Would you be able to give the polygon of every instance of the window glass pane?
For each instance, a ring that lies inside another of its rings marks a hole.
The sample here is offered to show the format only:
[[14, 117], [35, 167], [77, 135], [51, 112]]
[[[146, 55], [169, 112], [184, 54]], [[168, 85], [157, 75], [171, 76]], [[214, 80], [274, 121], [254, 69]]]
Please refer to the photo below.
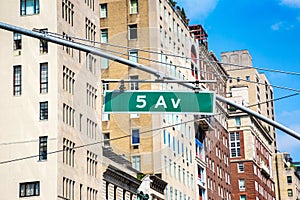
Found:
[[129, 25], [129, 39], [137, 39], [137, 25]]
[[107, 4], [101, 4], [100, 7], [100, 18], [106, 18], [107, 16]]
[[130, 14], [134, 14], [138, 13], [138, 0], [130, 0]]
[[22, 92], [21, 88], [22, 90], [21, 85], [22, 80], [21, 77], [21, 66], [14, 66], [13, 69], [13, 94], [16, 96], [21, 95], [21, 90]]
[[40, 102], [40, 120], [44, 120], [48, 119], [48, 102]]
[[138, 61], [138, 52], [136, 51], [129, 51], [129, 60], [137, 63]]
[[108, 41], [108, 30], [106, 29], [102, 29], [101, 32], [101, 43], [107, 43]]
[[132, 132], [132, 144], [139, 144], [140, 142], [139, 129], [133, 129]]

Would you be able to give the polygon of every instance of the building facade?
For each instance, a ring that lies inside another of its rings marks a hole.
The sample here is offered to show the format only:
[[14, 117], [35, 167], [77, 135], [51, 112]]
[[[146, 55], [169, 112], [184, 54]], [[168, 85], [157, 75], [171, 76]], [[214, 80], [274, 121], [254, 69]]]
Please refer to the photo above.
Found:
[[[16, 199], [27, 197], [38, 199], [99, 199], [101, 188], [101, 171], [98, 167], [101, 163], [101, 144], [96, 142], [101, 141], [101, 102], [99, 85], [100, 71], [94, 62], [86, 62], [95, 59], [84, 52], [24, 36], [16, 32], [11, 32], [0, 30], [1, 46], [0, 55], [1, 63], [0, 88], [2, 96], [0, 103], [1, 110], [0, 117], [1, 142], [0, 149], [0, 160], [3, 161], [0, 170], [2, 194], [1, 199]], [[73, 40], [72, 35], [89, 40], [99, 40], [99, 7], [96, 1], [73, 1], [65, 0], [55, 1], [23, 0], [21, 1], [0, 2], [0, 15], [1, 21], [28, 29], [55, 35], [68, 40]], [[84, 146], [91, 143], [96, 143], [96, 145]]]
[[291, 157], [287, 152], [282, 152], [284, 153], [277, 152], [273, 158], [274, 166], [276, 166], [278, 170], [276, 174], [275, 173], [276, 180], [281, 180], [277, 182], [276, 188], [280, 188], [276, 190], [276, 199], [281, 200], [285, 199], [287, 200], [292, 199], [296, 199], [296, 200], [300, 199], [300, 178], [299, 174], [300, 170], [299, 163], [297, 162], [293, 162], [292, 158]]
[[[237, 200], [244, 199], [275, 199], [275, 183], [274, 174], [275, 170], [272, 164], [272, 157], [276, 148], [276, 140], [275, 129], [263, 122], [254, 118], [247, 114], [239, 111], [230, 106], [228, 113], [229, 115], [228, 126], [230, 145], [230, 165], [232, 176], [231, 182], [233, 189], [233, 199]], [[235, 51], [222, 53], [222, 61], [229, 64], [224, 66], [230, 76], [229, 80], [228, 89], [230, 98], [235, 102], [250, 108], [259, 113], [269, 118], [274, 119], [273, 95], [273, 90], [265, 76], [258, 73], [256, 69], [252, 68], [252, 58], [247, 50]]]
[[[102, 14], [100, 19], [102, 48], [120, 55], [132, 61], [137, 62], [157, 70], [166, 75], [178, 78], [180, 80], [196, 80], [194, 71], [199, 70], [199, 46], [197, 40], [190, 35], [186, 20], [181, 13], [180, 9], [175, 7], [171, 1], [163, 0], [147, 1], [101, 0], [100, 5]], [[116, 153], [123, 154], [130, 159], [134, 168], [144, 173], [155, 174], [168, 183], [165, 192], [165, 199], [198, 199], [198, 191], [196, 184], [198, 174], [196, 162], [196, 154], [194, 116], [189, 114], [123, 114], [105, 114], [102, 123], [104, 138], [110, 139], [124, 137], [120, 140], [112, 140], [109, 144]], [[109, 61], [102, 64], [102, 79], [137, 80], [154, 80], [159, 78], [128, 66]], [[131, 82], [123, 84], [127, 90], [183, 91], [188, 90], [178, 84], [164, 83], [158, 81], [158, 83], [143, 83]], [[121, 83], [104, 83], [104, 89], [113, 90], [119, 90]], [[201, 191], [203, 198], [207, 195]], [[206, 182], [202, 177], [201, 181]], [[186, 59], [191, 57], [195, 59]], [[205, 175], [204, 171], [200, 172]]]
[[[208, 199], [212, 200], [223, 199], [230, 200], [232, 197], [231, 172], [229, 166], [229, 147], [227, 125], [227, 107], [224, 103], [216, 101], [216, 109], [214, 117], [204, 117], [211, 128], [205, 131], [205, 138], [204, 143], [206, 167], [207, 191]], [[203, 89], [213, 91], [217, 94], [224, 97], [226, 97], [227, 73], [223, 67], [219, 63], [217, 58], [213, 52], [207, 52], [207, 43], [203, 42], [198, 45], [201, 47], [200, 56], [201, 63], [200, 68], [200, 80], [214, 80], [217, 82], [213, 84], [206, 84], [202, 85]]]

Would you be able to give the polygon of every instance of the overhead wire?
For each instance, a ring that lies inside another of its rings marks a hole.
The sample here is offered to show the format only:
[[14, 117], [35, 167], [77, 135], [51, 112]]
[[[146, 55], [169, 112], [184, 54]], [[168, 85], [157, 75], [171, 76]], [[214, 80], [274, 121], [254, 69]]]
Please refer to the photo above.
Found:
[[[77, 40], [88, 42], [92, 43], [99, 44], [107, 46], [111, 46], [126, 49], [132, 49], [144, 52], [148, 52], [149, 53], [163, 55], [173, 57], [181, 58], [191, 60], [195, 60], [214, 63], [225, 65], [228, 65], [238, 67], [241, 69], [230, 69], [226, 71], [232, 71], [246, 69], [252, 68], [257, 69], [263, 71], [267, 71], [272, 72], [285, 74], [294, 75], [300, 76], [300, 72], [287, 71], [274, 69], [259, 67], [253, 66], [249, 66], [231, 63], [221, 62], [222, 61], [205, 60], [205, 58], [192, 58], [190, 57], [173, 54], [169, 54], [151, 50], [147, 50], [140, 48], [132, 48], [127, 46], [115, 44], [108, 43], [104, 43], [95, 41], [82, 38], [68, 35], [68, 36]], [[54, 35], [58, 35], [63, 36], [62, 34], [51, 32], [46, 32]]]
[[[107, 141], [112, 141], [119, 140], [124, 138], [131, 137], [131, 135], [125, 135], [123, 136], [122, 136], [110, 139], [107, 139], [95, 142], [77, 146], [69, 149], [74, 150], [79, 149], [81, 148], [103, 143]], [[140, 135], [145, 134], [151, 132], [153, 132], [168, 128], [176, 126], [187, 123], [199, 121], [201, 119], [194, 119], [192, 120], [191, 120], [174, 124], [161, 127], [153, 129], [140, 132]], [[0, 161], [0, 165], [20, 161], [38, 157], [41, 155], [29, 155], [31, 156], [27, 156], [19, 158], [12, 159], [4, 161]], [[48, 155], [59, 153], [65, 151], [64, 149], [59, 149], [61, 150], [50, 151], [52, 152], [47, 152], [47, 156]]]
[[[115, 53], [121, 55], [135, 57], [144, 60], [146, 60], [164, 65], [168, 66], [171, 64], [165, 62], [147, 58], [139, 56], [135, 56], [120, 52], [106, 49], [104, 48], [92, 46], [95, 48], [103, 51], [107, 51], [113, 53]], [[211, 72], [207, 72], [203, 70], [199, 70], [199, 72], [204, 72], [202, 73], [210, 74], [223, 77], [225, 78], [229, 78], [246, 82], [253, 83], [266, 86], [267, 84], [244, 79], [242, 79], [238, 77], [232, 77], [224, 75]], [[272, 86], [272, 87], [280, 89], [293, 91], [299, 93], [300, 93], [300, 90], [288, 87], [280, 86], [272, 84], [268, 84], [268, 85]], [[221, 64], [225, 64], [237, 66], [240, 66], [242, 65], [232, 64], [220, 62], [209, 60], [197, 59], [206, 62], [216, 63]], [[88, 42], [96, 43], [101, 44], [108, 44], [106, 43], [102, 43], [86, 39], [70, 36], [72, 38]], [[277, 70], [272, 70], [272, 69], [268, 71], [297, 75], [300, 74], [300, 73], [294, 72], [288, 72]], [[173, 64], [172, 65], [172, 66], [187, 70], [191, 70], [193, 69], [184, 66]], [[180, 56], [175, 56], [181, 58], [188, 59], [192, 59], [192, 58]], [[63, 35], [57, 33], [47, 32], [56, 35], [62, 36], [63, 38]], [[171, 56], [173, 55], [174, 57], [174, 54], [166, 54]], [[242, 66], [243, 67], [247, 68], [250, 66]], [[158, 52], [152, 51], [148, 51], [151, 52], [156, 53]], [[135, 49], [140, 49], [138, 48], [132, 48]], [[116, 46], [120, 46], [118, 45], [113, 45]], [[93, 45], [88, 45], [91, 46]], [[130, 47], [125, 47], [128, 48]], [[146, 51], [148, 50], [143, 50]], [[262, 68], [265, 69], [267, 68]]]

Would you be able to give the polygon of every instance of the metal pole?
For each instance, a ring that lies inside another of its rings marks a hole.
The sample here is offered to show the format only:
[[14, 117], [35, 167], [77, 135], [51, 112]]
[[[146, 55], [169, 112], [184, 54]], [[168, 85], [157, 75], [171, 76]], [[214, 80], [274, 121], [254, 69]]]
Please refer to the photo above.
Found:
[[[132, 61], [116, 56], [101, 51], [95, 48], [82, 44], [80, 44], [47, 35], [46, 33], [42, 33], [36, 32], [19, 27], [0, 22], [0, 28], [3, 29], [14, 32], [18, 32], [24, 35], [40, 39], [54, 43], [70, 47], [79, 50], [103, 57], [121, 63], [138, 69], [156, 76], [158, 79], [175, 80], [181, 85], [186, 87], [190, 89], [194, 89], [196, 87], [192, 84], [188, 83], [180, 83], [177, 78], [170, 76], [166, 75], [159, 71]], [[300, 135], [294, 131], [266, 117], [258, 113], [257, 113], [250, 109], [240, 105], [219, 95], [216, 95], [216, 99], [227, 104], [235, 107], [240, 110], [249, 114], [269, 124], [282, 131], [299, 140], [300, 140]]]

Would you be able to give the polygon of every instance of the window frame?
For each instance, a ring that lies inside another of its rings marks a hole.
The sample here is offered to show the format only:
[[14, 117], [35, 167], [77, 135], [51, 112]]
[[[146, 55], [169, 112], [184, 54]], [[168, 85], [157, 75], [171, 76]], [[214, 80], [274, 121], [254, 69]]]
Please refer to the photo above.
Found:
[[[21, 0], [20, 3], [20, 14], [21, 16], [32, 15], [39, 14], [40, 12], [40, 7], [39, 0]], [[32, 8], [33, 6], [33, 10], [30, 13], [28, 10], [29, 6], [27, 5], [31, 2], [33, 3]]]
[[39, 118], [41, 121], [48, 120], [49, 114], [48, 112], [49, 108], [48, 101], [43, 101], [45, 102], [40, 102], [40, 113]]
[[13, 32], [13, 50], [16, 51], [21, 50], [22, 48], [22, 34], [17, 32]]
[[20, 65], [16, 65], [14, 66], [13, 67], [13, 96], [21, 96], [22, 94], [22, 66]]
[[[138, 128], [133, 128], [135, 129], [131, 129], [131, 145], [134, 146], [139, 145], [140, 143], [140, 129]], [[135, 132], [136, 131], [138, 132]]]
[[245, 183], [245, 179], [239, 179], [238, 182], [240, 192], [241, 191], [245, 191], [246, 187]]
[[287, 176], [287, 183], [290, 184], [292, 183], [292, 176]]
[[110, 133], [109, 132], [105, 132], [104, 134], [103, 132], [103, 136], [104, 140], [103, 145], [106, 147], [110, 147]]
[[240, 173], [244, 173], [244, 163], [237, 163], [238, 172]]
[[141, 171], [141, 156], [139, 155], [136, 155], [132, 156], [132, 167], [135, 169], [139, 171]]
[[130, 14], [138, 14], [138, 0], [129, 0], [130, 6]]
[[293, 197], [293, 190], [291, 189], [287, 189], [288, 198], [289, 197]]
[[103, 18], [107, 18], [108, 16], [107, 3], [102, 3], [104, 4], [100, 4], [100, 19]]
[[99, 30], [101, 31], [101, 43], [108, 43], [108, 29], [107, 28]]
[[48, 143], [47, 145], [48, 136], [40, 136], [39, 139], [39, 161], [47, 160], [47, 149]]
[[48, 93], [48, 68], [49, 70], [48, 65], [48, 63], [46, 62], [44, 63], [40, 63], [40, 93], [43, 94]]
[[[36, 181], [32, 182], [29, 182], [19, 183], [19, 197], [27, 197], [36, 196], [40, 196], [40, 181]], [[32, 194], [28, 194], [27, 192], [31, 190], [32, 190], [32, 188], [30, 188], [29, 189], [28, 191], [28, 186], [29, 188], [30, 186], [33, 187], [33, 192]], [[24, 193], [23, 194], [22, 189], [24, 189]]]
[[128, 53], [128, 59], [133, 62], [138, 63], [138, 50], [130, 50]]
[[[240, 157], [241, 155], [240, 137], [240, 133], [236, 131], [235, 132], [231, 132], [230, 135], [230, 157]], [[233, 150], [235, 151], [235, 155], [233, 155]], [[232, 136], [233, 134], [233, 138]]]
[[128, 25], [128, 39], [131, 40], [137, 40], [138, 36], [137, 29], [137, 24], [130, 24], [132, 25]]
[[[139, 83], [137, 82], [130, 82], [130, 90], [139, 90]], [[139, 76], [137, 75], [132, 75], [134, 76], [130, 76], [130, 80], [139, 80]]]

